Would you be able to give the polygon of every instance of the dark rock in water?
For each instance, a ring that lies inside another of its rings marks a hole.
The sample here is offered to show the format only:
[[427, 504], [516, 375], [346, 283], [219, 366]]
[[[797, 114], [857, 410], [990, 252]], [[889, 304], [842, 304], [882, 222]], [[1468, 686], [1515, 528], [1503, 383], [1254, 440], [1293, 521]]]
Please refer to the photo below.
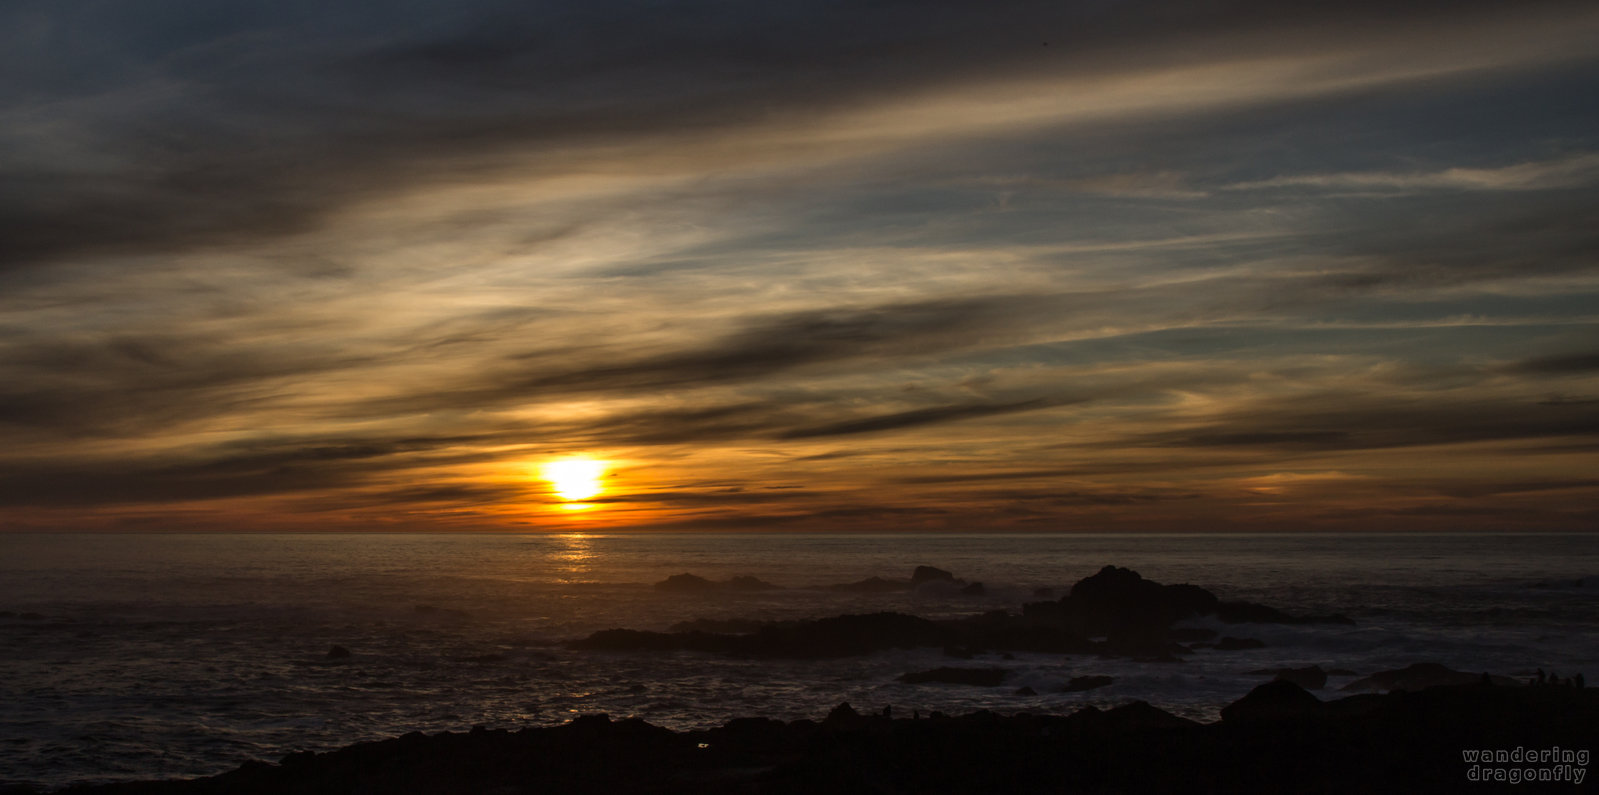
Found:
[[1238, 638], [1228, 636], [1220, 639], [1215, 645], [1216, 650], [1229, 651], [1265, 648], [1266, 644], [1259, 639], [1247, 638]]
[[1007, 670], [995, 668], [964, 668], [942, 667], [934, 670], [904, 674], [898, 677], [898, 681], [911, 684], [932, 683], [942, 683], [981, 686], [998, 686], [1008, 674]]
[[[656, 650], [682, 649], [757, 657], [818, 658], [862, 654], [886, 648], [940, 647], [1057, 653], [1091, 653], [1145, 660], [1178, 662], [1191, 650], [1176, 641], [1213, 637], [1214, 631], [1204, 628], [1173, 628], [1174, 622], [1222, 610], [1215, 596], [1194, 585], [1166, 585], [1145, 579], [1131, 570], [1108, 566], [1076, 584], [1070, 594], [1058, 600], [1023, 604], [1020, 616], [1001, 609], [966, 618], [929, 620], [883, 612], [870, 616], [841, 616], [811, 621], [753, 622], [696, 621], [677, 625], [672, 634], [607, 631], [568, 644], [570, 648]], [[691, 574], [678, 574], [657, 585], [659, 589], [694, 592], [723, 588], [764, 589], [768, 585], [752, 578], [737, 578], [719, 584]], [[904, 591], [913, 588], [912, 581], [892, 581], [874, 577], [857, 583], [831, 586], [835, 590], [862, 592]], [[923, 566], [915, 574], [922, 585], [948, 593], [965, 584], [946, 571]], [[1235, 618], [1301, 621], [1271, 608], [1228, 602]], [[970, 594], [982, 586], [975, 583], [965, 586]]]
[[957, 580], [952, 573], [935, 567], [925, 565], [916, 567], [912, 574], [911, 581], [913, 585], [921, 585], [928, 582], [941, 581], [955, 582]]
[[1279, 668], [1254, 670], [1248, 673], [1255, 675], [1269, 675], [1284, 680], [1292, 682], [1307, 690], [1314, 690], [1324, 688], [1329, 673], [1316, 664], [1307, 667], [1299, 668]]
[[[1481, 681], [1481, 674], [1456, 671], [1438, 663], [1429, 662], [1412, 664], [1403, 669], [1380, 672], [1344, 685], [1340, 690], [1357, 692], [1414, 691], [1433, 687], [1476, 684]], [[1489, 678], [1493, 685], [1512, 686], [1522, 684], [1518, 679], [1494, 676]]]
[[1355, 671], [1347, 669], [1337, 668], [1332, 669], [1328, 669], [1326, 673], [1330, 676], [1354, 676], [1359, 675]]
[[1037, 692], [1029, 686], [1024, 686], [1014, 691], [1012, 695], [1025, 697], [1028, 696], [1036, 696]]
[[347, 648], [341, 645], [332, 645], [325, 655], [325, 659], [344, 659], [352, 656], [352, 652]]
[[702, 577], [689, 573], [669, 576], [666, 580], [655, 583], [654, 587], [659, 590], [678, 591], [707, 591], [716, 588], [716, 584]]
[[684, 573], [671, 576], [661, 582], [655, 583], [654, 588], [661, 590], [679, 592], [704, 592], [724, 590], [743, 591], [761, 591], [778, 589], [779, 586], [748, 576], [736, 576], [722, 582], [717, 582], [689, 573]]
[[867, 579], [852, 583], [842, 584], [830, 586], [829, 590], [866, 593], [880, 593], [904, 591], [909, 590], [913, 587], [910, 582], [889, 580], [874, 576]]
[[1189, 643], [1203, 641], [1208, 641], [1216, 637], [1218, 633], [1214, 630], [1208, 628], [1174, 627], [1168, 632], [1168, 638], [1173, 641], [1183, 643]]
[[1295, 683], [1284, 679], [1279, 679], [1256, 687], [1241, 699], [1222, 709], [1221, 714], [1225, 722], [1237, 722], [1280, 721], [1309, 718], [1317, 715], [1323, 706], [1322, 702]]
[[961, 588], [960, 593], [969, 596], [979, 596], [986, 595], [986, 590], [984, 586], [981, 582], [973, 582]]
[[1064, 692], [1080, 692], [1105, 687], [1114, 683], [1114, 677], [1103, 675], [1086, 675], [1073, 677], [1064, 688]]
[[[1085, 707], [1067, 716], [981, 712], [922, 720], [861, 715], [843, 704], [823, 722], [741, 718], [714, 729], [678, 733], [638, 721], [586, 716], [559, 727], [423, 735], [418, 733], [326, 752], [289, 754], [276, 765], [252, 761], [227, 774], [197, 780], [74, 786], [69, 795], [235, 795], [399, 793], [410, 795], [546, 792], [604, 795], [621, 792], [674, 793], [942, 793], [975, 792], [1060, 793], [1419, 793], [1475, 791], [1461, 749], [1587, 749], [1599, 744], [1599, 692], [1563, 688], [1462, 686], [1388, 695], [1361, 695], [1313, 706], [1314, 697], [1278, 681], [1281, 693], [1244, 696], [1243, 702], [1286, 705], [1299, 716], [1229, 719], [1203, 726], [1139, 702], [1104, 711]], [[1486, 791], [1580, 791], [1570, 779], [1492, 788]], [[1593, 773], [1562, 761], [1563, 771]], [[1503, 770], [1506, 766], [1486, 764], [1477, 772]]]
[[948, 645], [943, 648], [943, 655], [950, 658], [967, 660], [972, 659], [982, 652], [978, 649], [968, 646]]

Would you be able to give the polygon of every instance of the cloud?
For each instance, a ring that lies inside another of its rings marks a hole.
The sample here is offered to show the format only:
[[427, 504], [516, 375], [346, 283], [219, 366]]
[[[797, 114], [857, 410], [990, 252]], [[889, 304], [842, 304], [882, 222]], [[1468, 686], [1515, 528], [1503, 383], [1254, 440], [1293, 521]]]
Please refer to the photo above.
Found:
[[1409, 192], [1443, 190], [1494, 191], [1524, 191], [1562, 189], [1592, 186], [1599, 181], [1599, 154], [1583, 153], [1555, 160], [1522, 163], [1494, 168], [1453, 167], [1431, 172], [1355, 172], [1282, 176], [1224, 186], [1222, 190], [1254, 190], [1296, 187], [1327, 189], [1371, 189]]
[[842, 421], [791, 430], [781, 434], [782, 438], [797, 439], [882, 432], [962, 420], [1033, 411], [1062, 405], [1061, 401], [1035, 399], [1020, 402], [993, 404], [973, 403], [917, 409], [870, 417]]

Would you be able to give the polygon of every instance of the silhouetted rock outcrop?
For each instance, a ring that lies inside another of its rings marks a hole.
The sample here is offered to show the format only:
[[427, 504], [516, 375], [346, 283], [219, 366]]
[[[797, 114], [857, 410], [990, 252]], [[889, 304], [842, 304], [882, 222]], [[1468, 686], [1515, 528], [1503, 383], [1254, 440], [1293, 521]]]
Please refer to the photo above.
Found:
[[910, 582], [890, 580], [874, 576], [863, 580], [855, 582], [830, 586], [830, 590], [865, 593], [884, 593], [910, 590], [912, 586]]
[[[324, 753], [293, 753], [276, 764], [251, 762], [229, 773], [204, 779], [73, 787], [71, 795], [351, 795], [380, 792], [440, 795], [471, 792], [654, 793], [770, 793], [777, 795], [824, 792], [926, 793], [935, 792], [1213, 792], [1217, 793], [1348, 792], [1394, 793], [1467, 791], [1469, 776], [1506, 767], [1463, 759], [1462, 749], [1589, 749], [1599, 745], [1599, 692], [1566, 688], [1459, 686], [1321, 702], [1286, 681], [1264, 684], [1234, 704], [1222, 722], [1202, 725], [1139, 702], [1104, 711], [1088, 707], [1066, 716], [982, 712], [920, 720], [862, 713], [842, 704], [823, 721], [746, 718], [704, 731], [674, 732], [636, 720], [613, 721], [602, 715], [583, 716], [561, 727], [405, 736]], [[1578, 791], [1570, 776], [1594, 771], [1566, 764], [1557, 791]], [[1524, 784], [1518, 791], [1554, 791]]]
[[1064, 688], [1064, 692], [1080, 692], [1105, 687], [1114, 683], [1114, 677], [1103, 675], [1086, 675], [1073, 677]]
[[682, 592], [704, 592], [730, 590], [739, 591], [750, 591], [773, 590], [780, 587], [749, 576], [736, 576], [721, 582], [714, 581], [689, 573], [684, 573], [671, 576], [664, 580], [655, 584], [655, 588], [660, 590]]
[[352, 652], [344, 646], [335, 644], [331, 646], [325, 655], [325, 659], [345, 659], [352, 656]]
[[952, 572], [930, 566], [923, 565], [915, 567], [911, 579], [912, 584], [918, 586], [925, 583], [938, 581], [957, 582]]
[[1275, 721], [1313, 717], [1319, 714], [1323, 702], [1298, 685], [1285, 679], [1278, 679], [1256, 687], [1242, 698], [1221, 710], [1223, 721]]
[[[1177, 663], [1190, 649], [1177, 642], [1214, 636], [1212, 629], [1171, 626], [1182, 619], [1216, 614], [1230, 603], [1234, 614], [1273, 620], [1304, 621], [1264, 606], [1221, 602], [1205, 589], [1188, 584], [1166, 585], [1145, 579], [1131, 570], [1110, 566], [1074, 585], [1071, 593], [1057, 600], [1024, 604], [1019, 615], [999, 609], [975, 617], [934, 621], [893, 613], [836, 617], [809, 621], [763, 622], [733, 621], [689, 622], [675, 626], [672, 634], [610, 629], [568, 644], [572, 648], [606, 650], [694, 650], [759, 657], [827, 657], [867, 653], [887, 648], [940, 647], [957, 650], [957, 656], [969, 656], [982, 649], [1002, 652], [1089, 653]], [[862, 592], [910, 589], [913, 582], [941, 587], [964, 582], [942, 569], [920, 566], [907, 582], [876, 578], [832, 588]], [[702, 591], [733, 586], [755, 588], [769, 585], [752, 578], [737, 578], [721, 584], [683, 573], [656, 585], [665, 590]], [[1257, 648], [1258, 641], [1225, 639], [1218, 649]], [[977, 594], [981, 584], [970, 584], [966, 591]]]
[[[1427, 662], [1413, 664], [1403, 669], [1379, 672], [1342, 686], [1341, 690], [1354, 692], [1411, 691], [1442, 686], [1475, 684], [1481, 682], [1481, 674], [1456, 671], [1438, 663]], [[1511, 686], [1522, 684], [1519, 680], [1506, 677], [1490, 677], [1491, 684]]]

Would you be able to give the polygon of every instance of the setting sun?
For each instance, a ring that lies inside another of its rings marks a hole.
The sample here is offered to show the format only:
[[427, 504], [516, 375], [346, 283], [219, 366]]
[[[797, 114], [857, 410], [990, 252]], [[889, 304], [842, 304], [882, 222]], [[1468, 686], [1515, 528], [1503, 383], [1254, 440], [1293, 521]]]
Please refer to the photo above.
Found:
[[542, 477], [552, 484], [555, 494], [564, 500], [571, 502], [584, 500], [597, 495], [602, 491], [601, 481], [607, 468], [604, 462], [585, 458], [571, 458], [546, 463], [542, 469]]

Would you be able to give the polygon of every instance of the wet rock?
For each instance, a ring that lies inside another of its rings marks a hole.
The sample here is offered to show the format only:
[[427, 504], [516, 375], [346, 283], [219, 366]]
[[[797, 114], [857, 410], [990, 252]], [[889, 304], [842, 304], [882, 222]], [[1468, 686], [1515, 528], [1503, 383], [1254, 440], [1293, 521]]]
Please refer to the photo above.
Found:
[[779, 586], [748, 576], [736, 576], [721, 582], [711, 580], [689, 573], [684, 573], [671, 576], [660, 582], [655, 583], [654, 587], [659, 590], [675, 592], [697, 593], [728, 590], [737, 591], [761, 591], [778, 589]]
[[1279, 679], [1256, 687], [1245, 696], [1222, 709], [1221, 714], [1224, 722], [1248, 722], [1281, 721], [1310, 718], [1319, 714], [1322, 702], [1295, 683], [1284, 679]]
[[956, 578], [951, 572], [934, 567], [922, 565], [914, 569], [911, 579], [913, 586], [918, 586], [930, 582], [942, 581], [955, 582]]
[[874, 576], [857, 582], [830, 586], [830, 590], [863, 593], [879, 593], [896, 592], [909, 590], [914, 586], [908, 581], [889, 580]]
[[996, 668], [966, 668], [942, 667], [934, 670], [902, 674], [897, 680], [908, 684], [939, 683], [979, 686], [998, 686], [1008, 674], [1007, 670]]
[[[1414, 663], [1402, 669], [1379, 672], [1344, 685], [1340, 690], [1355, 692], [1414, 691], [1433, 687], [1476, 684], [1481, 681], [1481, 674], [1456, 671], [1436, 662]], [[1519, 680], [1507, 677], [1490, 677], [1490, 682], [1495, 685], [1512, 686], [1522, 684]]]
[[1259, 639], [1247, 638], [1239, 638], [1227, 636], [1222, 638], [1216, 643], [1214, 648], [1221, 651], [1232, 651], [1265, 648], [1266, 644]]
[[1064, 692], [1079, 692], [1101, 688], [1111, 685], [1115, 681], [1113, 677], [1104, 675], [1085, 675], [1073, 677], [1064, 688]]
[[960, 593], [967, 596], [982, 596], [987, 594], [986, 589], [981, 582], [973, 582], [961, 588]]
[[670, 576], [665, 580], [655, 583], [654, 587], [659, 590], [689, 592], [709, 591], [716, 587], [714, 583], [707, 579], [690, 573], [683, 573]]
[[352, 652], [344, 646], [335, 644], [331, 646], [325, 655], [326, 659], [345, 659], [352, 657]]
[[1036, 696], [1037, 692], [1029, 686], [1023, 686], [1014, 691], [1012, 695], [1025, 697], [1030, 696]]

